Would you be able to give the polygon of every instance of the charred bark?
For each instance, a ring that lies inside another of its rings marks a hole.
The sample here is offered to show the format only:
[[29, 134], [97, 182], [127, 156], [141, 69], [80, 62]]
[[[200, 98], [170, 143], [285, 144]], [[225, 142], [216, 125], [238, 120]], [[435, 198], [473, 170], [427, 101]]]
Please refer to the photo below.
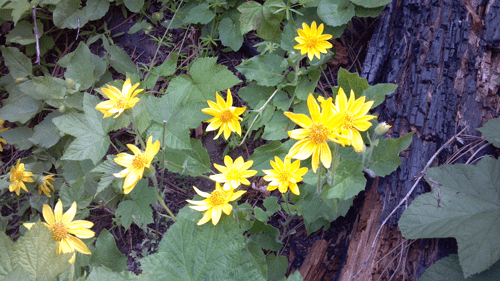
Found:
[[[364, 228], [354, 228], [346, 265], [341, 274], [340, 280], [387, 280], [392, 276], [393, 280], [415, 280], [436, 260], [456, 250], [453, 239], [444, 240], [430, 239], [413, 242], [404, 240], [396, 226], [401, 214], [413, 198], [429, 190], [429, 186], [423, 181], [415, 188], [408, 202], [400, 207], [382, 230], [382, 235], [375, 240], [376, 232], [381, 223], [408, 193], [414, 184], [416, 177], [438, 149], [463, 128], [467, 127], [466, 135], [481, 136], [476, 129], [488, 120], [497, 116], [500, 109], [499, 84], [493, 81], [500, 76], [500, 1], [450, 0], [394, 0], [379, 17], [364, 64], [362, 75], [372, 85], [378, 83], [394, 83], [399, 86], [396, 92], [390, 96], [376, 109], [380, 114], [379, 120], [387, 122], [393, 126], [391, 137], [396, 138], [415, 130], [411, 146], [401, 154], [402, 164], [398, 170], [379, 181], [375, 187], [378, 194], [367, 194], [365, 205], [360, 212], [358, 225], [364, 225]], [[441, 152], [431, 166], [442, 165], [453, 156], [455, 163], [464, 163], [479, 147], [472, 147], [470, 139], [462, 139], [463, 143], [457, 142]], [[368, 251], [372, 251], [370, 261], [367, 261]], [[378, 214], [372, 215], [373, 210], [378, 210]]]

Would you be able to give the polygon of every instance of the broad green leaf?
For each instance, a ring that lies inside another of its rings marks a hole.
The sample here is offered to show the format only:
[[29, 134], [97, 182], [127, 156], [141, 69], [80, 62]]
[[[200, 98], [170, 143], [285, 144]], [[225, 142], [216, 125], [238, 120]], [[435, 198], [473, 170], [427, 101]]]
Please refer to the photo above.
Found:
[[287, 277], [286, 281], [304, 281], [303, 277], [301, 275], [299, 270], [297, 270], [292, 274], [290, 274], [288, 278]]
[[249, 80], [255, 80], [259, 85], [266, 86], [274, 86], [280, 83], [284, 78], [283, 72], [285, 71], [286, 67], [285, 65], [282, 65], [283, 58], [277, 55], [273, 54], [267, 54], [255, 56], [248, 60], [244, 60], [236, 69], [244, 75]]
[[9, 98], [3, 101], [3, 106], [0, 110], [0, 119], [5, 120], [12, 122], [20, 122], [24, 124], [32, 118], [39, 112], [40, 112], [43, 106], [43, 103], [32, 98], [20, 92], [9, 91]]
[[264, 199], [263, 204], [266, 209], [266, 212], [271, 215], [277, 212], [282, 209], [281, 208], [280, 206], [277, 202], [277, 197], [272, 196]]
[[92, 21], [100, 19], [106, 14], [108, 10], [110, 5], [110, 1], [108, 0], [88, 0], [85, 9], [86, 15], [89, 21]]
[[129, 73], [138, 74], [138, 70], [137, 67], [126, 52], [120, 47], [114, 44], [112, 45], [103, 44], [103, 45], [110, 56], [109, 61], [110, 59], [110, 64], [115, 70], [124, 75], [127, 75], [127, 71]]
[[281, 20], [283, 19], [286, 7], [285, 3], [281, 0], [265, 0], [262, 11], [262, 19], [257, 27], [257, 35], [261, 38], [267, 41], [276, 43], [280, 42], [282, 30], [281, 29]]
[[27, 76], [32, 74], [32, 64], [29, 58], [27, 57], [16, 48], [14, 47], [8, 47], [0, 46], [0, 49], [2, 53], [2, 57], [4, 58], [4, 62], [13, 78], [23, 78]]
[[97, 166], [93, 169], [90, 171], [93, 172], [101, 173], [103, 174], [99, 181], [96, 192], [94, 196], [94, 197], [101, 192], [111, 184], [114, 179], [115, 178], [113, 174], [118, 173], [122, 170], [124, 169], [124, 168], [113, 161], [112, 156], [111, 158], [109, 154], [106, 160], [102, 162]]
[[298, 99], [303, 100], [305, 101], [310, 93], [314, 93], [321, 75], [321, 71], [317, 70], [316, 71], [312, 71], [305, 75], [301, 75], [299, 79], [299, 81], [295, 91], [295, 95]]
[[30, 148], [34, 145], [33, 144], [29, 139], [33, 136], [33, 129], [32, 129], [28, 127], [17, 127], [17, 128], [6, 130], [8, 131], [0, 132], [0, 137], [4, 138], [6, 142], [10, 144], [10, 145], [14, 145], [17, 149], [21, 150], [25, 150]]
[[171, 149], [166, 147], [165, 151], [165, 155], [166, 167], [169, 171], [181, 174], [185, 174], [194, 176], [198, 176], [195, 174], [191, 174], [190, 171], [203, 174], [211, 172], [211, 165], [210, 158], [206, 149], [202, 145], [201, 141], [194, 139], [190, 139], [191, 148], [187, 150]]
[[283, 244], [279, 239], [280, 234], [279, 230], [271, 225], [262, 222], [257, 219], [253, 224], [252, 228], [248, 231], [251, 235], [251, 240], [258, 244], [261, 248], [272, 251], [278, 251], [282, 248]]
[[42, 147], [49, 148], [56, 144], [60, 138], [59, 130], [52, 121], [55, 117], [62, 116], [57, 110], [53, 112], [48, 114], [44, 119], [44, 120], [35, 126], [33, 135], [28, 139], [35, 144]]
[[152, 26], [148, 21], [144, 20], [137, 22], [131, 27], [127, 33], [130, 34], [134, 34], [142, 30], [147, 30], [151, 28], [152, 28]]
[[88, 174], [96, 166], [89, 160], [85, 160], [83, 161], [61, 161], [60, 166], [63, 172], [58, 172], [64, 175], [63, 176], [67, 183], [71, 185], [80, 179]]
[[284, 279], [288, 268], [288, 260], [285, 256], [281, 256], [277, 257], [274, 253], [270, 253], [266, 258], [266, 262], [268, 269], [268, 276], [267, 280], [270, 281], [279, 281]]
[[[173, 79], [171, 81], [167, 90], [167, 93], [177, 92], [186, 96], [189, 102], [202, 102], [206, 105], [207, 100], [215, 101], [215, 92], [229, 89], [241, 82], [232, 72], [228, 70], [226, 66], [216, 64], [218, 58], [214, 57], [210, 57], [208, 58], [200, 58], [194, 61], [188, 72], [189, 76], [185, 75], [180, 75]], [[198, 109], [201, 110], [203, 106]]]
[[266, 257], [263, 252], [262, 248], [255, 243], [256, 242], [251, 242], [246, 243], [245, 248], [248, 252], [250, 254], [252, 263], [258, 268], [259, 268], [261, 274], [267, 281], [268, 269], [266, 262]]
[[379, 144], [374, 148], [372, 156], [370, 162], [369, 169], [373, 171], [377, 176], [383, 177], [388, 175], [397, 169], [402, 163], [399, 153], [408, 148], [411, 142], [414, 131], [410, 133], [397, 139], [388, 139], [380, 138]]
[[77, 137], [67, 148], [61, 160], [77, 160], [91, 159], [95, 165], [103, 158], [107, 151], [110, 144], [110, 140], [107, 134], [107, 129], [109, 121], [102, 118], [103, 114], [94, 109], [99, 100], [96, 96], [92, 96], [86, 93], [84, 97], [84, 114], [74, 113], [70, 113], [53, 119], [54, 124], [64, 133]]
[[321, 0], [318, 6], [317, 11], [319, 17], [327, 24], [334, 27], [341, 26], [348, 23], [355, 14], [355, 9], [353, 4], [351, 4], [349, 0]]
[[268, 140], [281, 140], [289, 137], [287, 132], [290, 130], [291, 122], [283, 113], [284, 112], [277, 110], [270, 121], [266, 123], [264, 131], [262, 138]]
[[19, 268], [26, 272], [31, 278], [31, 280], [53, 280], [70, 266], [69, 262], [68, 262], [72, 254], [56, 254], [57, 242], [52, 240], [52, 233], [46, 226], [41, 223], [36, 223], [30, 230], [15, 243], [14, 249], [16, 260], [15, 268]]
[[193, 221], [182, 219], [170, 227], [160, 243], [157, 253], [141, 259], [144, 278], [152, 280], [264, 280], [258, 267], [253, 264], [251, 255], [244, 248], [246, 239], [242, 234], [233, 218], [224, 214], [216, 226], [209, 223], [199, 226]]
[[241, 30], [242, 34], [245, 34], [252, 30], [256, 30], [263, 17], [262, 10], [262, 5], [255, 1], [248, 1], [239, 6], [237, 10], [241, 12], [240, 20], [241, 26]]
[[191, 9], [190, 10], [184, 19], [183, 22], [187, 24], [208, 24], [215, 17], [215, 13], [214, 13], [210, 10], [209, 5], [207, 2], [205, 2], [198, 5]]
[[18, 24], [17, 23], [22, 17], [24, 13], [29, 11], [31, 8], [32, 4], [27, 0], [19, 0], [15, 1], [11, 1], [6, 5], [1, 8], [8, 9], [12, 9], [11, 13], [14, 24]]
[[219, 26], [219, 36], [221, 41], [224, 46], [228, 46], [234, 51], [238, 51], [241, 47], [243, 43], [243, 36], [241, 32], [240, 21], [234, 21], [229, 17], [225, 17], [220, 21]]
[[100, 233], [97, 239], [96, 244], [96, 249], [92, 256], [90, 260], [90, 264], [94, 266], [104, 266], [116, 272], [119, 272], [127, 270], [127, 257], [119, 251], [116, 245], [114, 236], [106, 229], [103, 229]]
[[153, 223], [153, 213], [150, 205], [158, 201], [154, 187], [148, 185], [148, 180], [142, 178], [137, 184], [131, 193], [132, 200], [127, 200], [123, 201], [118, 205], [118, 209], [116, 210], [115, 215], [119, 217], [122, 223], [122, 225], [125, 229], [129, 228], [132, 222], [136, 223], [141, 228], [150, 223]]
[[269, 215], [264, 210], [257, 206], [255, 206], [254, 209], [254, 214], [256, 219], [264, 223], [267, 223], [269, 220]]
[[354, 4], [362, 6], [366, 8], [372, 8], [383, 7], [388, 4], [392, 2], [391, 0], [351, 0]]
[[35, 77], [31, 80], [26, 81], [18, 85], [18, 89], [25, 94], [36, 100], [43, 100], [49, 103], [53, 100], [59, 102], [63, 101], [65, 96], [67, 92], [67, 85], [65, 80], [51, 76], [50, 74], [46, 76], [41, 76]]
[[8, 275], [8, 273], [12, 271], [15, 265], [14, 244], [12, 240], [2, 231], [0, 231], [0, 260], [3, 262], [0, 262], [0, 280], [4, 280], [4, 277]]
[[347, 159], [341, 161], [335, 170], [335, 174], [334, 183], [332, 186], [326, 186], [323, 191], [322, 196], [326, 198], [331, 199], [337, 198], [341, 200], [346, 200], [351, 198], [358, 194], [361, 191], [365, 189], [366, 185], [366, 180], [363, 173], [363, 167], [361, 162], [355, 160]]
[[356, 17], [367, 17], [376, 18], [384, 10], [384, 6], [373, 8], [368, 8], [358, 5], [354, 5], [355, 7], [355, 11]]
[[160, 66], [154, 67], [151, 71], [151, 72], [147, 78], [142, 84], [143, 87], [147, 89], [151, 89], [155, 86], [157, 82], [160, 77], [166, 77], [171, 75], [174, 74], [177, 68], [177, 62], [179, 57], [176, 53], [169, 58], [163, 62]]
[[443, 280], [464, 281], [498, 281], [500, 274], [500, 261], [497, 262], [488, 269], [478, 274], [467, 277], [464, 277], [461, 266], [460, 265], [458, 255], [453, 254], [439, 260], [434, 264], [428, 268], [426, 270], [418, 280], [419, 281], [439, 281]]
[[488, 268], [500, 259], [500, 204], [500, 161], [489, 157], [485, 157], [474, 166], [462, 164], [446, 165], [428, 169], [427, 174], [428, 178], [432, 180], [433, 190], [416, 198], [402, 215], [399, 221], [399, 227], [404, 237], [408, 239], [452, 237], [456, 238], [458, 246], [458, 253], [464, 277], [478, 273]]
[[[358, 73], [349, 73], [346, 69], [340, 68], [338, 72], [338, 86], [342, 88], [349, 99], [351, 89], [353, 90], [356, 98], [359, 98], [363, 94], [364, 90], [368, 89], [370, 86], [365, 78], [360, 78]], [[334, 93], [336, 94], [338, 90], [338, 87], [335, 87]]]
[[74, 80], [78, 84], [80, 84], [80, 89], [85, 90], [91, 87], [94, 83], [94, 71], [95, 67], [91, 60], [91, 53], [88, 47], [85, 43], [81, 42], [80, 43], [75, 51], [69, 54], [70, 58], [68, 62], [67, 68], [64, 74], [65, 78]]
[[93, 267], [91, 271], [86, 280], [89, 281], [101, 281], [105, 280], [122, 281], [137, 279], [141, 278], [131, 271], [115, 272], [111, 270], [106, 267]]
[[[19, 44], [24, 45], [35, 43], [35, 39], [34, 30], [33, 24], [27, 21], [21, 21], [16, 24], [15, 28], [8, 33], [6, 37], [6, 43], [15, 43]], [[37, 25], [40, 36], [43, 34], [43, 24], [39, 21], [37, 21]]]
[[92, 196], [86, 194], [86, 185], [89, 185], [91, 180], [86, 177], [83, 177], [71, 184], [70, 188], [65, 184], [63, 184], [60, 190], [59, 195], [64, 207], [68, 208], [74, 203], [72, 202], [77, 202], [77, 210], [80, 211], [85, 209], [90, 203], [92, 199]]
[[250, 82], [247, 86], [240, 88], [238, 92], [238, 96], [242, 99], [248, 104], [250, 108], [254, 109], [258, 109], [257, 105], [262, 101], [266, 101], [273, 93], [276, 89], [273, 87], [267, 87], [258, 85], [254, 82]]
[[125, 0], [123, 1], [126, 7], [132, 12], [137, 13], [141, 11], [141, 9], [144, 5], [144, 0]]
[[294, 141], [293, 142], [289, 141], [282, 143], [279, 141], [273, 141], [268, 144], [261, 146], [255, 149], [253, 154], [250, 156], [249, 160], [253, 160], [254, 162], [251, 169], [259, 171], [256, 176], [262, 176], [265, 174], [261, 171], [264, 169], [272, 169], [270, 164], [270, 160], [274, 160], [274, 156], [278, 156], [282, 161], [287, 154]]
[[73, 29], [77, 29], [83, 27], [89, 20], [86, 13], [85, 9], [81, 9], [81, 0], [64, 0], [66, 1], [61, 1], [57, 4], [55, 9], [53, 13], [53, 21], [56, 26], [61, 29], [68, 28]]
[[476, 129], [481, 132], [488, 142], [492, 143], [495, 147], [500, 148], [500, 116], [499, 118], [495, 118], [488, 121], [480, 128]]
[[366, 101], [371, 101], [369, 100], [375, 101], [371, 108], [374, 108], [379, 105], [385, 100], [385, 96], [391, 94], [395, 92], [398, 86], [395, 84], [388, 84], [382, 83], [370, 87], [363, 91], [363, 96], [366, 96]]

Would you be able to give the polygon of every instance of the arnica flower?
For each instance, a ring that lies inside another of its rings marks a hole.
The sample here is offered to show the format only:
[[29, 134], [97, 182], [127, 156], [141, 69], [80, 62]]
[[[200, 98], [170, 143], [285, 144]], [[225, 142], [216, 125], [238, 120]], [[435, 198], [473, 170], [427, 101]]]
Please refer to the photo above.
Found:
[[324, 167], [329, 168], [332, 162], [332, 154], [327, 142], [329, 140], [344, 145], [349, 144], [349, 140], [339, 135], [339, 128], [344, 122], [344, 116], [340, 113], [334, 113], [331, 98], [322, 103], [322, 110], [319, 106], [312, 94], [308, 95], [307, 103], [311, 118], [303, 114], [296, 114], [289, 112], [284, 113], [288, 118], [302, 128], [287, 132], [291, 139], [300, 140], [291, 147], [288, 155], [295, 159], [304, 160], [308, 158], [312, 155], [312, 168], [315, 173], [321, 161]]
[[211, 220], [213, 225], [216, 225], [219, 221], [223, 211], [226, 215], [230, 215], [233, 207], [228, 202], [234, 201], [241, 197], [246, 191], [238, 191], [236, 192], [232, 189], [227, 190], [223, 190], [218, 182], [216, 182], [215, 190], [210, 193], [204, 192], [200, 190], [193, 186], [193, 187], [197, 194], [207, 199], [201, 201], [187, 200], [185, 201], [196, 206], [188, 206], [192, 209], [199, 211], [205, 211], [204, 215], [196, 225], [201, 225]]
[[107, 85], [107, 88], [101, 88], [103, 94], [110, 100], [104, 101], [99, 103], [95, 108], [104, 114], [104, 118], [110, 117], [116, 113], [119, 113], [113, 118], [116, 118], [122, 114], [126, 109], [133, 108], [140, 99], [135, 96], [144, 90], [142, 89], [136, 89], [140, 83], [133, 84], [132, 86], [129, 77], [124, 83], [121, 91], [117, 88], [113, 86]]
[[227, 140], [232, 132], [236, 132], [241, 137], [241, 127], [239, 122], [243, 119], [238, 116], [244, 113], [246, 107], [233, 107], [232, 105], [233, 101], [232, 96], [230, 89], [228, 89], [227, 94], [227, 102], [216, 92], [216, 99], [217, 103], [211, 101], [207, 101], [209, 108], [202, 109], [202, 112], [211, 115], [215, 117], [203, 122], [210, 123], [206, 129], [206, 131], [213, 131], [219, 129], [217, 135], [213, 138], [216, 139], [224, 132], [224, 138]]
[[297, 30], [299, 36], [294, 38], [299, 44], [295, 46], [294, 45], [294, 49], [301, 50], [301, 56], [307, 53], [309, 60], [313, 61], [312, 60], [315, 55], [317, 59], [320, 59], [320, 52], [326, 54], [328, 49], [333, 48], [332, 44], [327, 41], [333, 37], [329, 34], [322, 34], [324, 28], [324, 24], [320, 24], [318, 28], [314, 20], [310, 28], [306, 23], [302, 23], [302, 29]]
[[301, 168], [299, 159], [291, 163], [290, 157], [285, 157], [284, 161], [281, 161], [281, 159], [275, 156], [275, 161], [270, 161], [271, 166], [275, 169], [271, 170], [262, 170], [267, 175], [263, 177], [263, 179], [270, 182], [267, 189], [271, 191], [277, 189], [282, 193], [286, 193], [290, 187], [291, 192], [296, 195], [300, 195], [300, 192], [297, 183], [302, 181], [303, 177], [309, 169], [305, 167]]
[[51, 196], [50, 192], [54, 190], [54, 186], [52, 184], [54, 181], [53, 177], [55, 176], [53, 175], [46, 175], [48, 176], [44, 176], [42, 182], [38, 187], [38, 192], [41, 196], [42, 191], [47, 197], [51, 197]]
[[211, 175], [209, 178], [217, 182], [224, 183], [224, 190], [228, 190], [237, 188], [240, 184], [250, 185], [250, 182], [246, 179], [253, 176], [258, 172], [255, 170], [248, 170], [253, 164], [252, 160], [245, 162], [242, 156], [238, 157], [233, 163], [233, 161], [230, 156], [226, 155], [224, 158], [224, 163], [226, 166], [219, 165], [214, 163], [214, 167], [222, 174]]
[[22, 159], [18, 159], [16, 166], [12, 166], [10, 172], [10, 180], [11, 184], [9, 186], [9, 191], [12, 192], [16, 192], [17, 195], [20, 195], [20, 192], [21, 188], [27, 192], [29, 191], [24, 183], [25, 182], [34, 182], [33, 177], [32, 179], [33, 173], [29, 172], [26, 172], [24, 164], [19, 162]]
[[114, 174], [115, 177], [121, 178], [125, 178], [123, 186], [124, 193], [127, 194], [131, 192], [134, 188], [137, 183], [143, 176], [145, 169], [149, 169], [151, 163], [155, 156], [158, 152], [160, 148], [160, 143], [158, 140], [152, 143], [152, 137], [151, 135], [147, 141], [145, 152], [143, 152], [136, 147], [137, 146], [131, 144], [127, 144], [127, 146], [135, 155], [131, 155], [126, 153], [122, 153], [118, 154], [114, 161], [118, 164], [127, 168], [118, 173]]
[[364, 150], [365, 144], [359, 131], [366, 131], [373, 125], [369, 121], [377, 117], [372, 115], [366, 115], [375, 101], [369, 101], [365, 103], [365, 96], [356, 99], [353, 91], [351, 89], [349, 100], [347, 98], [343, 89], [340, 88], [336, 97], [334, 108], [334, 112], [341, 113], [345, 115], [344, 121], [341, 126], [341, 135], [349, 140], [349, 145], [353, 146], [353, 147], [356, 152], [360, 152]]
[[[90, 230], [94, 225], [92, 222], [84, 220], [73, 220], [76, 214], [77, 207], [77, 203], [74, 201], [70, 208], [63, 214], [63, 209], [61, 199], [56, 204], [54, 210], [49, 206], [44, 204], [43, 209], [44, 225], [52, 232], [53, 240], [58, 242], [56, 253], [59, 254], [73, 253], [77, 251], [83, 254], [91, 254], [91, 253], [87, 246], [78, 238], [91, 238], [95, 235], [94, 231]], [[33, 223], [23, 223], [24, 226], [29, 229], [35, 224]], [[69, 263], [73, 263], [75, 259], [75, 255], [73, 255]]]
[[[5, 121], [0, 119], [0, 132], [2, 132], [7, 130], [10, 128], [4, 128], [3, 125], [5, 122]], [[2, 144], [7, 144], [7, 143], [1, 136], [0, 138], [0, 152], [3, 152], [3, 149]]]

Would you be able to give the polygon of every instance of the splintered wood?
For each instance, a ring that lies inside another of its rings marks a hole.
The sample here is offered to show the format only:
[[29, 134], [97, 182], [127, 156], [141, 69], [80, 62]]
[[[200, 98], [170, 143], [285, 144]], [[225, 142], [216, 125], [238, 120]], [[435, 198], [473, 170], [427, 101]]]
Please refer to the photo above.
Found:
[[300, 272], [304, 280], [307, 281], [320, 280], [326, 271], [321, 265], [325, 256], [329, 244], [326, 240], [320, 239], [315, 242], [311, 248], [304, 262], [300, 268]]

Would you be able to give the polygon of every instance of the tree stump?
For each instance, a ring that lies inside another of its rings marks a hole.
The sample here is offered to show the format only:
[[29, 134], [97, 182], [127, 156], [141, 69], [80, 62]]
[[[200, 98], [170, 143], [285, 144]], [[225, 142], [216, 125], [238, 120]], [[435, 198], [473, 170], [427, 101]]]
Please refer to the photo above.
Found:
[[[482, 145], [470, 145], [479, 142], [480, 133], [475, 130], [488, 120], [497, 116], [500, 109], [499, 83], [492, 81], [500, 76], [500, 58], [499, 54], [500, 32], [500, 1], [486, 0], [394, 0], [378, 18], [378, 23], [370, 42], [362, 73], [371, 85], [379, 83], [394, 83], [399, 86], [395, 93], [389, 96], [377, 109], [380, 114], [379, 121], [385, 121], [393, 126], [389, 136], [396, 138], [415, 131], [410, 148], [401, 153], [402, 164], [398, 170], [383, 179], [374, 182], [374, 186], [365, 194], [366, 198], [351, 236], [347, 260], [339, 280], [415, 280], [435, 261], [456, 251], [455, 239], [429, 239], [410, 241], [403, 238], [396, 226], [400, 215], [416, 196], [430, 190], [422, 180], [413, 191], [408, 201], [401, 205], [376, 237], [377, 232], [383, 221], [410, 191], [416, 178], [437, 150], [462, 129], [467, 127], [464, 133], [471, 138], [463, 138], [442, 150], [430, 166], [440, 165], [451, 159], [453, 163], [465, 163]], [[488, 150], [475, 155], [484, 155]]]

